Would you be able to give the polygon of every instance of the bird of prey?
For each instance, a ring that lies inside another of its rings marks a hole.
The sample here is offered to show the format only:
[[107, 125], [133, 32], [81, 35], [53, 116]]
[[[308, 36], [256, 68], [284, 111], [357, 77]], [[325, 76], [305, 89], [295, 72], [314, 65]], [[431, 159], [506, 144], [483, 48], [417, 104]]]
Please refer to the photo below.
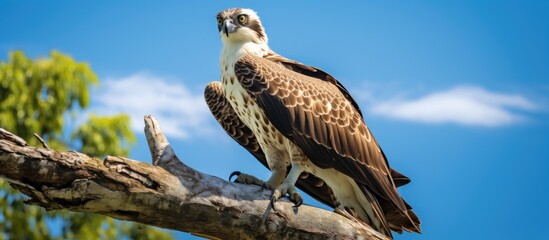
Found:
[[392, 237], [391, 230], [400, 233], [404, 231], [420, 232], [420, 220], [399, 194], [396, 188], [411, 181], [407, 177], [390, 168], [387, 159], [365, 123], [359, 106], [342, 84], [326, 72], [279, 55], [270, 49], [267, 36], [258, 16], [254, 11], [249, 9], [234, 8], [222, 11], [217, 16], [217, 26], [223, 46], [220, 59], [221, 82], [212, 82], [206, 87], [205, 94], [206, 101], [213, 115], [229, 135], [244, 147], [272, 172], [271, 177], [265, 182], [250, 175], [237, 173], [239, 182], [258, 184], [273, 190], [271, 203], [286, 195], [298, 206], [303, 202], [296, 186], [325, 204], [359, 219], [385, 235]]

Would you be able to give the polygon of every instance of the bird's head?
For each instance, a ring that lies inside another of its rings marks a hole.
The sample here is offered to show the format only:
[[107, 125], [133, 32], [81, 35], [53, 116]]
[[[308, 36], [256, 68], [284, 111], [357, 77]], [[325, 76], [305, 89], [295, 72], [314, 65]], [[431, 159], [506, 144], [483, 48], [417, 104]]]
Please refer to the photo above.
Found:
[[217, 24], [220, 36], [223, 42], [253, 42], [259, 44], [267, 44], [268, 39], [264, 29], [258, 16], [255, 11], [250, 9], [232, 8], [223, 11], [217, 14]]

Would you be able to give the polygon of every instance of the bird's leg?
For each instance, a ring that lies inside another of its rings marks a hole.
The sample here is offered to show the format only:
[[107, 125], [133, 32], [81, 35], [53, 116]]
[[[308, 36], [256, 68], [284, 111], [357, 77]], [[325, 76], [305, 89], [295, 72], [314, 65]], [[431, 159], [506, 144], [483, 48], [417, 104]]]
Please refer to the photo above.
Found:
[[290, 171], [283, 182], [279, 186], [275, 188], [273, 194], [271, 198], [271, 204], [274, 210], [274, 203], [280, 198], [288, 194], [291, 201], [295, 203], [294, 207], [298, 207], [304, 202], [299, 192], [296, 190], [295, 185], [296, 182], [303, 171], [303, 168], [301, 164], [292, 163], [292, 166]]
[[265, 182], [261, 185], [262, 189], [267, 189], [274, 190], [276, 186], [280, 185], [284, 179], [284, 173], [281, 171], [277, 170], [273, 170], [270, 179]]
[[295, 203], [294, 207], [297, 209], [303, 202], [303, 200], [299, 192], [296, 190], [295, 185], [296, 182], [304, 170], [304, 166], [307, 159], [302, 150], [297, 147], [293, 145], [289, 145], [291, 165], [291, 168], [285, 179], [274, 191], [271, 200], [271, 204], [274, 210], [274, 204], [279, 198], [284, 196], [288, 194], [291, 201]]
[[287, 162], [285, 161], [287, 156], [278, 149], [265, 148], [264, 150], [266, 155], [268, 165], [270, 170], [272, 174], [270, 178], [262, 186], [262, 188], [266, 188], [272, 190], [279, 186], [284, 180], [286, 176], [287, 168]]

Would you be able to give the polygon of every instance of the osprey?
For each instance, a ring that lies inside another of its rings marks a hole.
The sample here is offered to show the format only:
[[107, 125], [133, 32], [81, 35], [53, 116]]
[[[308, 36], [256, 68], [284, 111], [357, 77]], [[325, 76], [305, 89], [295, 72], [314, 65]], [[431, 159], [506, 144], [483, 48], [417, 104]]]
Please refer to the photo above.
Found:
[[296, 186], [320, 201], [351, 217], [357, 218], [391, 238], [391, 229], [401, 234], [402, 230], [420, 232], [420, 220], [399, 194], [396, 188], [409, 182], [408, 178], [391, 168], [384, 154], [365, 123], [359, 106], [342, 84], [326, 72], [279, 55], [269, 48], [267, 36], [258, 16], [253, 10], [236, 8], [222, 11], [217, 16], [217, 26], [223, 45], [219, 62], [222, 82], [211, 82], [205, 89], [205, 99], [214, 116], [228, 134], [253, 155], [273, 173], [266, 183], [250, 175], [234, 172], [231, 176], [238, 175], [236, 182], [256, 184], [273, 190], [271, 204], [287, 194], [297, 207], [302, 204], [302, 198], [296, 190]]

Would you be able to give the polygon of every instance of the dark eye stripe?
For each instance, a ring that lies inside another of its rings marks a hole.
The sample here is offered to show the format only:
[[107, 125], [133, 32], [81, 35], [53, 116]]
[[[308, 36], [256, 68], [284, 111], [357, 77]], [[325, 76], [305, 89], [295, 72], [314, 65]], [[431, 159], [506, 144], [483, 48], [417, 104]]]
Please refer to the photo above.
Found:
[[257, 33], [258, 37], [258, 38], [263, 39], [265, 37], [264, 32], [264, 31], [259, 23], [259, 22], [253, 20], [248, 22], [248, 27]]

